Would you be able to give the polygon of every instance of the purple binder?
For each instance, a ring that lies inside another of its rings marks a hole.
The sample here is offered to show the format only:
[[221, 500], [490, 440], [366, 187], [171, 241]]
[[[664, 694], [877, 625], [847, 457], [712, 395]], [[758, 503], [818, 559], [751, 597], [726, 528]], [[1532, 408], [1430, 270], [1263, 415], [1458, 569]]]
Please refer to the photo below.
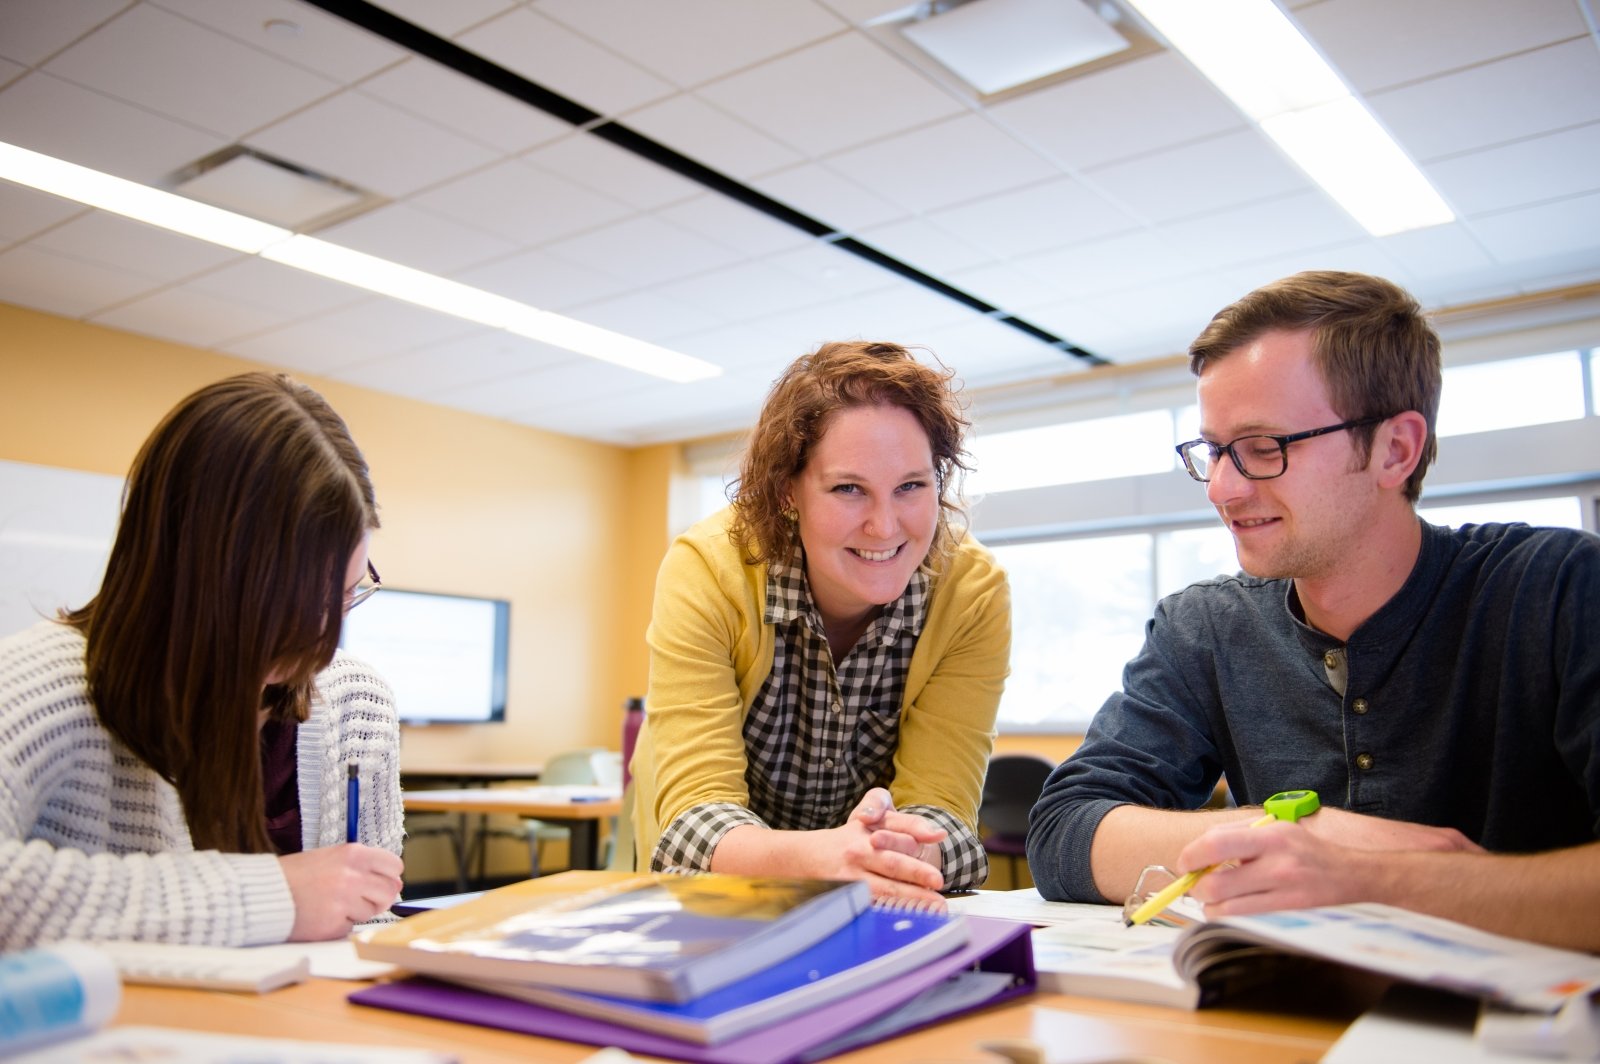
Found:
[[[883, 1037], [896, 1036], [965, 1012], [1032, 993], [1038, 984], [1032, 960], [1030, 925], [966, 916], [970, 933], [967, 945], [923, 967], [868, 990], [716, 1045], [705, 1046], [421, 977], [380, 984], [354, 992], [348, 998], [354, 1003], [574, 1042], [623, 1048], [629, 1051], [706, 1064], [789, 1064], [806, 1059], [809, 1051], [826, 1044], [836, 1053]], [[1006, 988], [974, 1005], [968, 1005], [844, 1046], [838, 1041], [940, 984], [954, 974], [973, 969], [1011, 976]]]

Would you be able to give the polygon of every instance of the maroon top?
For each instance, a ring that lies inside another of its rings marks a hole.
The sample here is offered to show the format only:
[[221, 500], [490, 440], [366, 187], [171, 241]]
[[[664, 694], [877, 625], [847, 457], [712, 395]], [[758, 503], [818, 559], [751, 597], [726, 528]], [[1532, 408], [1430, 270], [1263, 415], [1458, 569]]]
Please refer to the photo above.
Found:
[[302, 849], [301, 819], [298, 801], [296, 744], [298, 724], [293, 721], [278, 721], [268, 719], [260, 730], [260, 746], [265, 818], [268, 836], [277, 854], [299, 853]]

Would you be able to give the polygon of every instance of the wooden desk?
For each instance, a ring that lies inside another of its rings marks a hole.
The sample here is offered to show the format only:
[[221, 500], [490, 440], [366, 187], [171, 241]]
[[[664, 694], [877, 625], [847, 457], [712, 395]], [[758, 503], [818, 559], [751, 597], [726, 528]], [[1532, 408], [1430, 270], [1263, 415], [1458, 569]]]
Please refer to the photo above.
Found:
[[543, 769], [542, 763], [449, 763], [424, 767], [402, 765], [400, 772], [402, 781], [452, 782], [467, 786], [507, 782], [532, 782], [540, 779]]
[[[1083, 1064], [1133, 1060], [1182, 1064], [1310, 1064], [1320, 1058], [1356, 1013], [1310, 1006], [1306, 1013], [1280, 1014], [1234, 1010], [1185, 1011], [1059, 995], [1036, 995], [834, 1058], [847, 1064], [884, 1064], [933, 1060], [958, 1064], [997, 1064], [998, 1057], [981, 1049], [983, 1041], [1023, 1038], [1044, 1047], [1051, 1064]], [[456, 1055], [463, 1064], [524, 1064], [528, 1061], [580, 1062], [596, 1051], [593, 1047], [352, 1005], [344, 997], [362, 983], [316, 980], [260, 996], [141, 986], [125, 987], [123, 1003], [114, 1022], [317, 1041], [430, 1049]]]
[[[566, 825], [571, 833], [570, 864], [574, 869], [592, 869], [597, 867], [599, 822], [617, 816], [623, 808], [620, 793], [599, 801], [557, 800], [557, 788], [528, 787], [521, 788], [405, 791], [403, 799], [406, 812], [436, 812], [455, 813], [464, 817], [475, 814], [501, 814], [533, 818]], [[464, 891], [472, 859], [471, 848], [464, 844], [460, 849], [459, 877]], [[465, 841], [464, 824], [461, 838]]]

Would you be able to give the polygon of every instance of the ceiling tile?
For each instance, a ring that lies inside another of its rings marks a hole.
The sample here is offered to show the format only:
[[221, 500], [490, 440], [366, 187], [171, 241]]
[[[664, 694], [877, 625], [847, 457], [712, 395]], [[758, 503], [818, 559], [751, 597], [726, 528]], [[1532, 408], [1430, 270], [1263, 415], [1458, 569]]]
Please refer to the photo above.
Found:
[[571, 307], [566, 313], [580, 321], [670, 347], [667, 338], [712, 328], [725, 323], [725, 319], [684, 302], [651, 292], [634, 292], [619, 297]]
[[636, 285], [650, 285], [698, 274], [727, 265], [739, 258], [737, 252], [651, 216], [638, 216], [595, 230], [548, 244], [545, 249], [556, 257], [611, 274]]
[[1245, 119], [1215, 88], [1175, 54], [1164, 52], [1072, 79], [989, 107], [989, 115], [1023, 139], [1070, 168], [1084, 168], [1126, 158], [1244, 126]]
[[659, 378], [595, 359], [578, 356], [567, 362], [556, 364], [495, 382], [497, 386], [519, 394], [525, 404], [521, 409], [524, 413], [547, 409], [558, 409], [596, 398], [620, 398], [659, 383]]
[[517, 8], [457, 36], [460, 44], [530, 80], [598, 113], [608, 114], [632, 108], [672, 93], [672, 85], [531, 9]]
[[740, 180], [800, 161], [798, 153], [704, 101], [689, 95], [676, 95], [628, 113], [622, 117], [623, 124], [702, 164]]
[[481, 326], [406, 303], [379, 298], [221, 345], [225, 351], [314, 374], [330, 374], [336, 370], [414, 349], [456, 336], [470, 335], [481, 330]]
[[854, 232], [863, 227], [907, 216], [906, 209], [869, 192], [858, 183], [819, 164], [807, 163], [761, 176], [750, 183], [767, 195], [841, 232]]
[[0, 58], [0, 89], [27, 73], [28, 67]]
[[1163, 234], [1181, 254], [1185, 253], [1198, 265], [1205, 267], [1231, 265], [1285, 253], [1294, 253], [1366, 238], [1365, 231], [1320, 191], [1285, 196], [1174, 223], [1162, 229]]
[[1009, 312], [1026, 305], [1045, 303], [1063, 298], [1065, 294], [1056, 287], [1033, 273], [1005, 263], [994, 263], [949, 272], [944, 279], [953, 285]]
[[557, 258], [543, 251], [531, 250], [463, 271], [457, 275], [457, 280], [545, 309], [560, 309], [619, 294], [631, 287], [627, 282], [605, 273], [587, 269]]
[[77, 215], [92, 210], [77, 203], [6, 181], [0, 181], [0, 245], [22, 241]]
[[1600, 192], [1523, 208], [1472, 220], [1471, 227], [1499, 262], [1516, 262], [1571, 254], [1592, 268], [1600, 268], [1600, 244], [1594, 236], [1600, 232]]
[[856, 33], [833, 38], [699, 88], [695, 93], [808, 156], [822, 155], [896, 133], [964, 110], [955, 98]]
[[657, 384], [619, 396], [601, 398], [561, 408], [550, 408], [523, 415], [518, 421], [549, 431], [578, 435], [629, 446], [704, 435], [747, 427], [755, 420], [771, 378], [767, 373], [740, 375], [728, 374], [709, 380], [683, 384]]
[[1059, 175], [1058, 168], [982, 117], [966, 113], [900, 135], [876, 141], [829, 158], [827, 164], [883, 197], [919, 212], [974, 199]]
[[361, 83], [361, 91], [464, 136], [511, 155], [571, 133], [572, 125], [450, 69], [418, 55]]
[[0, 4], [0, 55], [28, 66], [36, 66], [52, 55], [95, 29], [127, 6], [127, 0], [80, 0], [65, 4], [58, 0], [7, 0]]
[[634, 0], [536, 0], [535, 9], [681, 87], [710, 80], [844, 30], [846, 24], [825, 9], [807, 0], [777, 4], [752, 4], [744, 0], [676, 0], [669, 4], [641, 4]]
[[968, 320], [920, 332], [920, 339], [940, 362], [957, 373], [959, 381], [968, 389], [996, 384], [1023, 375], [1044, 373], [1055, 374], [1070, 372], [1081, 366], [1081, 362], [1015, 329], [989, 318], [972, 314]]
[[739, 321], [768, 315], [823, 301], [829, 297], [829, 292], [818, 284], [805, 282], [792, 273], [786, 272], [764, 262], [748, 262], [660, 286], [659, 293], [691, 304], [723, 320]]
[[[1600, 189], [1600, 121], [1589, 125], [1438, 161], [1423, 168], [1431, 180], [1453, 206], [1468, 217]], [[1592, 234], [1599, 243], [1600, 233]]]
[[284, 322], [313, 316], [338, 308], [373, 300], [377, 298], [362, 290], [254, 256], [245, 256], [230, 264], [187, 282], [184, 287], [273, 312]]
[[1158, 283], [1197, 272], [1198, 268], [1191, 258], [1177, 252], [1173, 245], [1147, 231], [1136, 231], [1020, 258], [1015, 265], [1058, 287], [1071, 298], [1078, 299], [1086, 295]]
[[525, 244], [532, 244], [574, 233], [613, 221], [629, 213], [628, 208], [619, 202], [516, 160], [509, 160], [418, 194], [410, 201], [416, 205], [494, 235]]
[[374, 98], [349, 89], [263, 129], [249, 138], [250, 144], [290, 161], [390, 197], [401, 197], [481, 166], [495, 158], [494, 152], [430, 122], [418, 118]]
[[1391, 235], [1379, 239], [1380, 246], [1416, 281], [1431, 281], [1489, 267], [1494, 263], [1480, 242], [1476, 240], [1465, 224], [1458, 222]]
[[508, 255], [518, 248], [514, 243], [403, 203], [389, 203], [342, 223], [320, 230], [318, 236], [333, 243], [433, 273], [446, 274]]
[[[721, 327], [674, 338], [671, 346], [677, 350], [727, 368], [771, 364], [783, 365], [805, 351], [791, 348], [788, 339], [775, 336], [772, 330], [756, 322]], [[738, 369], [732, 369], [715, 380], [721, 380], [746, 371]], [[769, 386], [774, 375], [765, 378]]]
[[876, 291], [906, 283], [900, 276], [864, 258], [826, 242], [814, 240], [800, 247], [767, 257], [766, 263], [797, 278], [811, 290], [821, 291], [823, 300]]
[[338, 88], [335, 82], [292, 65], [151, 5], [141, 4], [50, 61], [44, 69], [57, 76], [232, 139], [237, 138]]
[[702, 193], [693, 199], [666, 207], [656, 212], [658, 217], [681, 226], [746, 255], [759, 256], [790, 249], [813, 242], [814, 238], [793, 227], [775, 220], [753, 208], [715, 193]]
[[170, 283], [242, 258], [239, 252], [100, 211], [91, 211], [69, 221], [34, 240], [34, 246], [128, 272], [162, 283]]
[[523, 160], [582, 186], [605, 194], [639, 209], [653, 209], [700, 195], [703, 187], [657, 164], [591, 135], [575, 133], [523, 155]]
[[485, 329], [424, 347], [335, 370], [334, 377], [359, 385], [427, 401], [436, 401], [442, 393], [486, 382], [505, 379], [538, 368], [572, 360], [573, 353], [496, 329]]
[[193, 346], [207, 348], [278, 324], [278, 316], [268, 311], [189, 288], [159, 291], [93, 316], [95, 323]]
[[1295, 17], [1345, 78], [1360, 91], [1370, 91], [1430, 76], [1588, 33], [1581, 14], [1572, 0], [1523, 0], [1511, 5], [1499, 0], [1409, 0], [1401, 5], [1384, 0], [1329, 0], [1296, 10]]
[[1039, 305], [1023, 307], [1023, 317], [1104, 358], [1111, 358], [1111, 347], [1130, 329], [1130, 325], [1108, 313], [1097, 298], [1085, 299], [1060, 299]]
[[448, 38], [516, 7], [520, 0], [454, 0], [444, 5], [435, 0], [382, 0], [377, 5], [406, 20], [437, 35]]
[[1076, 244], [1138, 227], [1136, 219], [1078, 181], [1063, 178], [1000, 194], [977, 202], [930, 213], [932, 223], [1001, 258], [1022, 256], [1048, 249]]
[[152, 182], [227, 144], [226, 140], [36, 71], [0, 91], [0, 138], [17, 145], [129, 179]]
[[[217, 30], [246, 45], [266, 52], [347, 85], [407, 56], [409, 52], [338, 17], [296, 0], [237, 0], [220, 4], [212, 0], [154, 0], [155, 5]], [[277, 33], [267, 27], [275, 23], [296, 27], [299, 32], [277, 27]]]
[[111, 268], [23, 244], [0, 255], [0, 289], [5, 301], [72, 318], [80, 318], [148, 291], [155, 286], [148, 278], [123, 270]]
[[1113, 200], [1147, 221], [1163, 222], [1309, 188], [1311, 183], [1262, 134], [1253, 128], [1234, 131], [1087, 171], [1084, 179]]
[[912, 218], [864, 229], [860, 233], [861, 241], [928, 274], [941, 278], [949, 271], [977, 266], [992, 261], [995, 257], [992, 253], [972, 245], [939, 224], [920, 218]]
[[1230, 268], [1216, 275], [1232, 286], [1192, 329], [1195, 334], [1216, 310], [1260, 286], [1306, 270], [1338, 270], [1371, 274], [1389, 279], [1403, 287], [1408, 287], [1415, 281], [1397, 257], [1390, 254], [1383, 242], [1372, 238], [1365, 238], [1344, 244], [1266, 258]]
[[907, 5], [901, 0], [820, 0], [823, 4], [853, 24], [859, 24], [904, 9]]
[[1379, 93], [1368, 98], [1372, 108], [1415, 159], [1426, 161], [1600, 119], [1600, 52], [1592, 40], [1585, 39], [1556, 45]]

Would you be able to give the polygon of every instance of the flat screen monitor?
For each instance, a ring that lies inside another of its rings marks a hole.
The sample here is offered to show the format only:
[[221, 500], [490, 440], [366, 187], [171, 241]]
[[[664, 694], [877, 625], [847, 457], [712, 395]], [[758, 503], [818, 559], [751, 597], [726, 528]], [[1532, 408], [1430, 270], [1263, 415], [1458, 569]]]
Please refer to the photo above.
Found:
[[500, 722], [504, 719], [507, 685], [509, 601], [397, 589], [387, 586], [348, 613], [343, 620], [340, 645], [378, 671], [394, 690], [399, 720], [407, 724], [476, 723]]

